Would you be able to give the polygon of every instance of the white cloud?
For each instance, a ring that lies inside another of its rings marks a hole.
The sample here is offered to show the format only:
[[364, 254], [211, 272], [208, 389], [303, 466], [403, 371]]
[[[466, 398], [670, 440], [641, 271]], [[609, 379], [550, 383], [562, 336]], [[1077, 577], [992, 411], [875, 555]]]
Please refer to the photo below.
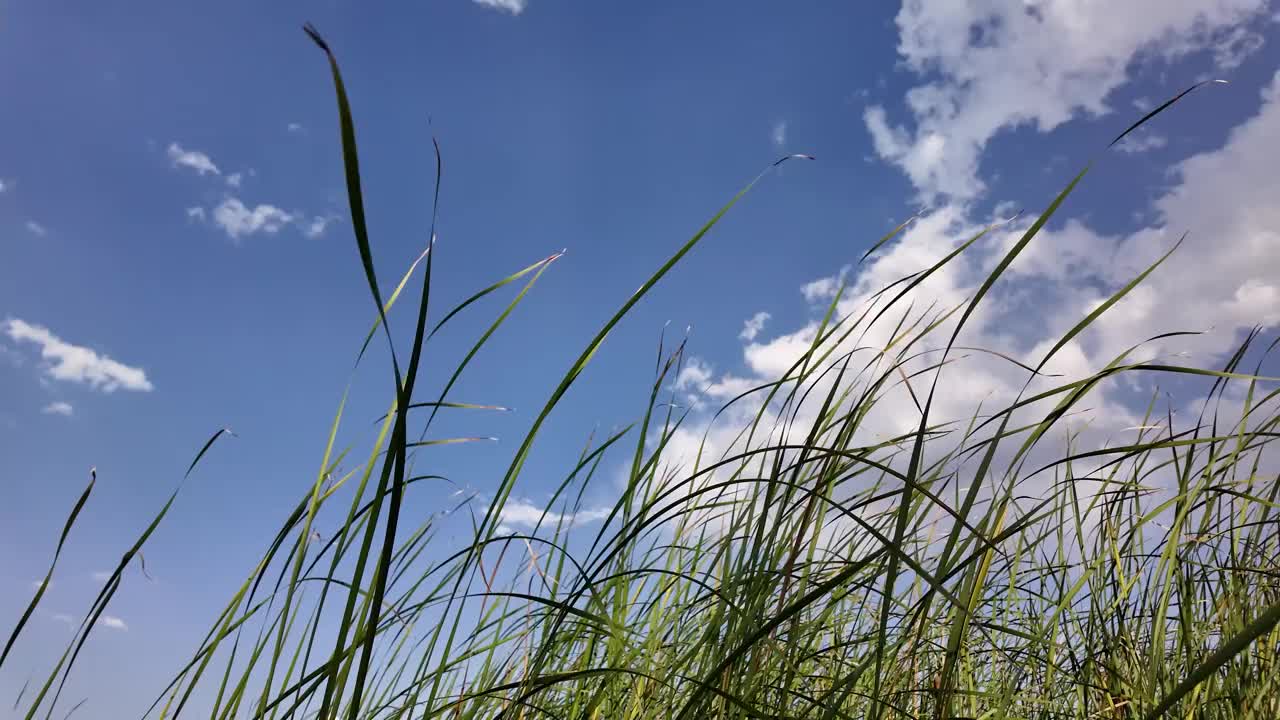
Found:
[[1126, 81], [1134, 58], [1158, 55], [1171, 58], [1207, 48], [1218, 48], [1220, 65], [1236, 63], [1259, 45], [1239, 30], [1267, 10], [1267, 0], [1144, 0], [1121, 3], [1093, 0], [1068, 3], [1043, 0], [971, 0], [945, 3], [907, 0], [895, 20], [901, 34], [898, 50], [907, 69], [934, 78], [909, 90], [905, 100], [915, 127], [892, 125], [883, 106], [868, 107], [863, 116], [878, 155], [903, 169], [925, 200], [947, 195], [960, 200], [975, 197], [986, 188], [979, 176], [979, 158], [988, 141], [1003, 130], [1027, 124], [1046, 132], [1081, 114], [1099, 115], [1110, 111], [1105, 100]]
[[7, 181], [0, 177], [0, 193], [6, 192], [12, 185], [11, 181]]
[[50, 616], [54, 621], [73, 627], [77, 624], [77, 620], [71, 615], [64, 613], [55, 613]]
[[74, 411], [72, 405], [64, 401], [55, 401], [44, 407], [41, 412], [45, 414], [53, 414], [65, 416], [72, 416]]
[[236, 172], [226, 176], [225, 181], [229, 187], [240, 188], [242, 181], [242, 173]]
[[96, 582], [105, 582], [110, 579], [113, 573], [108, 571], [95, 571], [90, 574], [91, 579]]
[[524, 11], [527, 5], [527, 0], [472, 0], [477, 4], [485, 7], [508, 12], [514, 15], [517, 15]]
[[2, 325], [4, 332], [13, 342], [28, 342], [39, 346], [42, 357], [47, 363], [44, 369], [45, 376], [53, 380], [85, 384], [94, 389], [109, 393], [119, 389], [135, 391], [150, 391], [154, 388], [141, 368], [128, 366], [86, 347], [75, 345], [62, 340], [45, 327], [28, 323], [19, 319], [9, 318]]
[[38, 237], [43, 237], [47, 235], [48, 231], [43, 225], [33, 220], [28, 220], [25, 224], [26, 229], [32, 234]]
[[287, 131], [291, 133], [299, 133], [304, 131], [304, 127], [299, 123], [293, 122], [287, 123]]
[[763, 329], [765, 324], [771, 317], [770, 313], [761, 311], [755, 314], [745, 322], [742, 330], [739, 335], [739, 338], [749, 342], [754, 341], [755, 339]]
[[776, 148], [781, 149], [786, 145], [787, 139], [787, 134], [788, 126], [786, 121], [778, 121], [773, 127], [771, 133], [771, 140]]
[[837, 276], [831, 276], [819, 278], [806, 284], [801, 287], [801, 293], [807, 302], [811, 304], [825, 303], [834, 299], [841, 286], [845, 281], [846, 276], [851, 268], [845, 265]]
[[206, 212], [203, 207], [195, 206], [186, 208], [186, 214], [188, 219], [199, 222], [203, 222], [206, 218]]
[[700, 392], [713, 378], [713, 369], [699, 358], [693, 357], [684, 363], [675, 381], [674, 386], [676, 390]]
[[217, 175], [222, 174], [208, 154], [200, 151], [183, 149], [178, 143], [172, 142], [167, 149], [167, 155], [174, 167], [186, 167], [196, 171], [200, 175], [210, 174]]
[[212, 211], [213, 221], [234, 240], [259, 233], [274, 234], [294, 220], [294, 215], [270, 204], [260, 204], [251, 209], [238, 199], [233, 197], [228, 197]]
[[102, 615], [98, 621], [99, 624], [107, 628], [123, 631], [127, 631], [128, 627], [124, 620], [118, 617], [109, 615]]

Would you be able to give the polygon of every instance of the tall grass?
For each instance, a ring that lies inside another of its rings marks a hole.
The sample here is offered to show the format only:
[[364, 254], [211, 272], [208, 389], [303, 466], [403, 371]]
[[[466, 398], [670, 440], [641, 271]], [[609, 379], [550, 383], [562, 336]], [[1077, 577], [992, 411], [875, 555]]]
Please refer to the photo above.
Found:
[[[738, 432], [731, 442], [689, 453], [672, 448], [696, 417], [667, 396], [683, 362], [684, 346], [660, 347], [647, 406], [634, 426], [589, 442], [570, 464], [537, 528], [522, 535], [500, 525], [539, 429], [619, 323], [769, 170], [752, 181], [670, 256], [600, 329], [551, 392], [459, 548], [435, 539], [441, 516], [406, 515], [405, 497], [437, 487], [439, 476], [420, 471], [444, 445], [475, 438], [428, 438], [438, 413], [501, 409], [454, 399], [452, 384], [558, 255], [542, 259], [441, 313], [432, 303], [434, 221], [422, 256], [388, 294], [377, 276], [363, 211], [355, 129], [337, 61], [318, 32], [307, 30], [330, 63], [337, 96], [352, 226], [377, 318], [359, 354], [382, 334], [390, 347], [388, 410], [364, 455], [338, 445], [345, 393], [315, 477], [191, 656], [146, 712], [162, 718], [617, 718], [1280, 718], [1280, 484], [1265, 452], [1277, 434], [1276, 389], [1260, 372], [1255, 332], [1218, 368], [1198, 368], [1132, 360], [1142, 341], [1087, 378], [1064, 380], [1045, 372], [1054, 356], [1161, 264], [1157, 262], [1073, 327], [1034, 366], [1000, 355], [1026, 375], [1024, 391], [1000, 408], [978, 407], [962, 420], [934, 416], [934, 401], [964, 377], [950, 371], [963, 329], [986, 295], [1086, 175], [1083, 170], [1011, 244], [973, 298], [951, 309], [919, 302], [915, 290], [994, 228], [972, 237], [939, 262], [882, 289], [855, 313], [833, 300], [810, 346], [780, 378], [737, 396], [716, 416]], [[1120, 444], [1094, 443], [1068, 423], [1101, 388], [1123, 377], [1155, 374], [1204, 382], [1203, 413], [1180, 424], [1153, 399], [1145, 421]], [[478, 300], [514, 282], [524, 286], [483, 333], [437, 395], [423, 399], [416, 386], [423, 349], [439, 330]], [[51, 717], [77, 656], [120, 584], [122, 575], [174, 501], [173, 496], [119, 563], [48, 679], [24, 692], [25, 718]], [[622, 463], [627, 477], [598, 533], [589, 534], [572, 519], [603, 468]], [[919, 425], [895, 437], [872, 437], [867, 424], [887, 397], [905, 392], [913, 401]], [[408, 353], [398, 352], [388, 317], [408, 301], [414, 321]], [[0, 655], [0, 669], [11, 668], [10, 651], [42, 596], [39, 591]], [[58, 551], [93, 489], [91, 482], [66, 523]], [[315, 531], [320, 516], [337, 518], [327, 538]], [[904, 224], [873, 245], [867, 257], [894, 240]], [[202, 447], [188, 475], [221, 436], [221, 430]], [[443, 172], [437, 145], [436, 195]]]

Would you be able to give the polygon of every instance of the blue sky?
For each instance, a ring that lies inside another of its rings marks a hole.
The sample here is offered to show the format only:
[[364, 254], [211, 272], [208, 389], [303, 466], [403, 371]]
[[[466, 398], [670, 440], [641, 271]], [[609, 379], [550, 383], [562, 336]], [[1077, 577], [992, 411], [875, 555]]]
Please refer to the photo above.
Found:
[[[537, 407], [597, 328], [649, 273], [741, 185], [782, 153], [811, 152], [818, 161], [784, 165], [617, 329], [543, 434], [519, 492], [535, 508], [592, 432], [632, 420], [646, 401], [659, 329], [691, 327], [692, 363], [677, 385], [713, 401], [788, 364], [838, 274], [889, 228], [917, 210], [924, 214], [902, 241], [852, 278], [855, 295], [883, 285], [947, 251], [969, 229], [1020, 208], [1038, 209], [1122, 127], [1195, 80], [1225, 76], [1232, 84], [1205, 88], [1103, 160], [975, 328], [973, 342], [1027, 355], [1188, 232], [1188, 243], [1140, 295], [1063, 354], [1064, 373], [1097, 366], [1130, 340], [1174, 329], [1215, 329], [1208, 338], [1159, 349], [1212, 362], [1245, 327], [1280, 322], [1278, 182], [1268, 162], [1280, 140], [1280, 55], [1274, 6], [1264, 0], [986, 3], [576, 3], [565, 0], [441, 0], [382, 8], [329, 0], [316, 3], [134, 4], [129, 11], [62, 1], [5, 3], [0, 51], [0, 134], [0, 452], [0, 617], [16, 617], [45, 568], [62, 519], [95, 465], [100, 482], [20, 655], [0, 673], [0, 717], [30, 672], [40, 676], [70, 633], [60, 615], [80, 617], [98, 581], [174, 487], [197, 448], [220, 426], [237, 431], [200, 468], [146, 553], [154, 582], [132, 574], [109, 612], [120, 621], [93, 636], [68, 695], [91, 698], [77, 716], [106, 718], [141, 709], [199, 638], [231, 583], [245, 573], [286, 509], [310, 485], [356, 350], [373, 316], [345, 208], [332, 88], [322, 57], [300, 31], [302, 21], [315, 22], [339, 54], [355, 108], [375, 256], [386, 285], [422, 251], [430, 210], [433, 133], [446, 160], [434, 296], [444, 304], [562, 248], [568, 248], [474, 364], [454, 397], [515, 407], [515, 413], [451, 418], [440, 432], [498, 436], [498, 444], [451, 448], [432, 457], [446, 474], [481, 493], [492, 487]], [[356, 379], [344, 440], [365, 442], [389, 399], [385, 355], [375, 352]], [[427, 356], [429, 388], [503, 306], [499, 299], [465, 315]], [[931, 285], [937, 297], [966, 297], [983, 267], [979, 259]], [[975, 392], [999, 392], [1007, 382], [994, 368], [975, 368]], [[1127, 398], [1117, 389], [1112, 410], [1123, 416]]]

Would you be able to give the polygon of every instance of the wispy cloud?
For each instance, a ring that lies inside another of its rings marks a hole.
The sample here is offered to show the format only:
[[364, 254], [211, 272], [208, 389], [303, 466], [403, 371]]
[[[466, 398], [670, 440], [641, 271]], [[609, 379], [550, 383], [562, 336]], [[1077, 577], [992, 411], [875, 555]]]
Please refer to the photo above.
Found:
[[3, 193], [10, 189], [12, 182], [4, 179], [0, 177], [0, 193]]
[[532, 529], [540, 523], [543, 528], [554, 528], [559, 524], [566, 526], [576, 526], [605, 519], [610, 513], [610, 508], [601, 508], [582, 510], [576, 513], [562, 514], [541, 508], [529, 501], [513, 499], [505, 504], [500, 514], [499, 523], [508, 529], [515, 528]]
[[109, 571], [95, 571], [90, 574], [91, 579], [97, 582], [106, 582], [113, 574]]
[[174, 167], [185, 167], [194, 170], [201, 176], [208, 174], [219, 175], [221, 172], [209, 155], [201, 151], [184, 149], [176, 142], [172, 142], [167, 149], [167, 155]]
[[1236, 69], [1251, 55], [1255, 53], [1265, 45], [1265, 39], [1263, 35], [1247, 27], [1236, 27], [1218, 42], [1214, 50], [1214, 63], [1218, 72], [1223, 72]]
[[153, 386], [142, 369], [126, 365], [86, 347], [66, 342], [44, 327], [13, 318], [3, 321], [3, 332], [15, 343], [30, 343], [39, 347], [42, 359], [46, 361], [44, 375], [53, 380], [87, 385], [94, 389], [109, 393], [119, 389], [135, 391], [152, 391]]
[[235, 241], [259, 233], [274, 234], [295, 220], [293, 215], [275, 206], [268, 204], [259, 204], [252, 208], [247, 207], [242, 201], [234, 197], [228, 197], [212, 211], [213, 222]]
[[1130, 135], [1115, 146], [1116, 149], [1124, 153], [1135, 154], [1163, 148], [1168, 144], [1168, 140], [1165, 136], [1151, 132], [1138, 132]]
[[750, 342], [755, 340], [755, 339], [763, 329], [765, 324], [771, 317], [770, 313], [761, 311], [757, 313], [745, 321], [743, 328], [739, 335], [740, 339]]
[[47, 235], [48, 231], [43, 225], [33, 220], [28, 220], [25, 224], [26, 229], [32, 234], [38, 237], [43, 237]]
[[206, 210], [202, 207], [194, 206], [192, 207], [188, 207], [185, 212], [187, 216], [190, 220], [202, 222], [206, 219]]
[[497, 10], [505, 11], [517, 16], [527, 8], [527, 0], [473, 0], [476, 4]]
[[[96, 624], [101, 627], [124, 632], [129, 630], [128, 624], [120, 617], [109, 615], [102, 615], [98, 619]], [[70, 628], [74, 628], [79, 625], [81, 621], [68, 613], [51, 613], [48, 617], [54, 621], [65, 625]]]
[[787, 139], [788, 125], [785, 120], [774, 124], [771, 133], [771, 138], [772, 142], [776, 148], [781, 149], [786, 145]]
[[327, 226], [337, 219], [332, 216], [315, 216], [303, 229], [304, 234], [309, 238], [316, 238], [320, 237], [325, 233]]
[[304, 126], [299, 123], [295, 122], [291, 122], [287, 124], [287, 131], [291, 133], [300, 133], [305, 130]]
[[6, 345], [0, 345], [0, 360], [15, 367], [21, 367], [24, 363], [23, 356], [16, 350]]
[[243, 177], [242, 173], [236, 172], [226, 176], [225, 181], [229, 187], [238, 188], [241, 186]]
[[41, 412], [45, 414], [68, 416], [72, 416], [74, 412], [72, 405], [64, 401], [55, 401], [44, 407]]
[[99, 618], [98, 623], [104, 627], [116, 630], [124, 631], [128, 631], [128, 626], [124, 620], [116, 616], [104, 615]]

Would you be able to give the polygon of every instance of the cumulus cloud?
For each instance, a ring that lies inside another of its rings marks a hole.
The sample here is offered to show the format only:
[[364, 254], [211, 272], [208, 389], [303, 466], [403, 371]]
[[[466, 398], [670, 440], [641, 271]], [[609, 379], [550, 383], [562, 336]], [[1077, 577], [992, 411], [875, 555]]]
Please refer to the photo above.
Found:
[[213, 222], [235, 241], [258, 233], [275, 234], [295, 219], [293, 215], [275, 206], [268, 204], [259, 204], [251, 209], [236, 197], [228, 197], [212, 211]]
[[48, 231], [43, 225], [33, 220], [28, 220], [25, 224], [26, 229], [32, 234], [38, 237], [43, 237], [47, 235]]
[[527, 0], [473, 0], [476, 4], [493, 9], [508, 12], [513, 15], [517, 15], [524, 11], [527, 6]]
[[70, 403], [63, 401], [55, 401], [45, 406], [41, 412], [45, 414], [68, 416], [72, 416], [74, 411]]
[[1236, 64], [1260, 45], [1244, 27], [1264, 14], [1268, 0], [1219, 0], [1209, 3], [1192, 0], [1144, 0], [1117, 4], [1100, 0], [1067, 3], [1044, 0], [1005, 0], [946, 3], [906, 0], [896, 19], [900, 35], [898, 50], [907, 69], [932, 79], [911, 89], [906, 96], [911, 126], [892, 123], [884, 106], [867, 107], [863, 117], [879, 156], [903, 169], [923, 198], [931, 200], [943, 196], [964, 200], [978, 195], [986, 188], [979, 176], [980, 153], [997, 133], [1016, 126], [1032, 125], [1044, 133], [1079, 115], [1108, 113], [1107, 97], [1127, 80], [1134, 58], [1152, 55], [1174, 58], [1205, 48], [1217, 48], [1219, 66]]
[[844, 282], [850, 267], [845, 265], [837, 275], [818, 278], [801, 286], [801, 294], [809, 304], [813, 304], [829, 302], [834, 299], [839, 289]]
[[10, 340], [20, 344], [29, 343], [39, 348], [41, 357], [45, 362], [44, 375], [51, 380], [88, 385], [94, 389], [109, 393], [121, 389], [133, 391], [151, 391], [153, 386], [142, 369], [126, 365], [86, 347], [66, 342], [42, 326], [28, 323], [19, 319], [11, 318], [4, 321], [1, 327]]
[[222, 173], [211, 159], [209, 155], [201, 151], [184, 149], [176, 142], [171, 142], [166, 152], [171, 164], [175, 167], [185, 167], [193, 170], [202, 176], [207, 174], [218, 175]]
[[1263, 105], [1257, 114], [1232, 130], [1223, 147], [1186, 158], [1174, 167], [1175, 185], [1154, 202], [1158, 223], [1121, 239], [1100, 235], [1075, 222], [1051, 234], [1016, 269], [1078, 288], [1096, 276], [1114, 283], [1137, 272], [1186, 232], [1189, 239], [1144, 285], [1130, 302], [1101, 326], [1111, 349], [1154, 328], [1207, 330], [1214, 327], [1215, 332], [1190, 343], [1206, 354], [1224, 350], [1232, 335], [1256, 324], [1275, 327], [1280, 321], [1280, 258], [1274, 250], [1280, 243], [1280, 211], [1273, 199], [1280, 188], [1273, 171], [1269, 153], [1280, 141], [1280, 76], [1278, 72], [1262, 93]]
[[675, 389], [683, 391], [700, 390], [712, 381], [713, 373], [712, 368], [699, 358], [694, 357], [685, 362], [677, 376], [674, 385]]
[[750, 342], [755, 340], [755, 339], [763, 329], [765, 324], [771, 317], [770, 313], [761, 311], [755, 314], [745, 322], [742, 330], [739, 335], [740, 339]]

